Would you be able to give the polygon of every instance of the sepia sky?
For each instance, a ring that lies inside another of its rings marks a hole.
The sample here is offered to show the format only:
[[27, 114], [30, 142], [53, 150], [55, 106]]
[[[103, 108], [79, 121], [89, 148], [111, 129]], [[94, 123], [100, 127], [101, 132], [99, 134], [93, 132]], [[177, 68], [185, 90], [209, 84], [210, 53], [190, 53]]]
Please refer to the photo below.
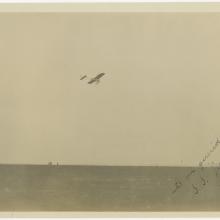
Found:
[[[73, 13], [24, 13], [1, 13], [0, 19], [0, 163], [23, 163], [46, 164], [50, 161], [63, 164], [124, 165], [196, 165], [212, 147], [220, 133], [220, 39], [220, 14], [214, 13]], [[88, 84], [88, 79], [80, 81], [80, 77], [86, 74], [90, 78], [101, 72], [106, 73], [99, 84]], [[208, 161], [220, 162], [220, 146], [210, 157]]]

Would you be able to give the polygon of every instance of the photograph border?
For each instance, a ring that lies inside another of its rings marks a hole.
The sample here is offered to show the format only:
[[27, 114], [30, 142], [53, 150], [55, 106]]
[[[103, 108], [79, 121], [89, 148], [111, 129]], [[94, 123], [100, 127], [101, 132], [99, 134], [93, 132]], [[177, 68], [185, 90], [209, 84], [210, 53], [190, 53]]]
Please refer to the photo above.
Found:
[[[220, 12], [220, 2], [210, 3], [206, 2], [198, 3], [192, 3], [185, 3], [13, 3], [7, 4], [9, 3], [0, 4], [0, 13], [72, 13], [70, 12], [79, 13], [85, 12], [100, 13], [123, 12], [132, 12], [137, 13], [142, 12], [157, 13], [164, 13], [168, 12], [179, 13], [187, 13], [194, 12], [211, 13]], [[134, 218], [139, 217], [160, 217], [158, 218], [167, 217], [220, 217], [220, 212], [88, 212], [83, 212], [0, 212], [0, 217], [6, 218], [11, 217], [25, 217], [44, 217], [48, 218], [55, 217], [63, 218], [70, 217], [93, 217], [91, 218], [108, 217], [112, 218], [119, 217], [130, 217]]]

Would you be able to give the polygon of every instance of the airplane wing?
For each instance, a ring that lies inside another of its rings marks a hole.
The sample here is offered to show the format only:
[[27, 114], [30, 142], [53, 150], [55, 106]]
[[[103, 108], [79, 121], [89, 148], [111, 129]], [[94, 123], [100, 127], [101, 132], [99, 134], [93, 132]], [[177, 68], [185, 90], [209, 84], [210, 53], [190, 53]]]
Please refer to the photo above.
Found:
[[85, 75], [81, 77], [80, 80], [82, 80], [86, 78], [88, 76]]
[[88, 83], [88, 84], [92, 84], [94, 82], [100, 81], [98, 80], [103, 76], [105, 75], [102, 73], [100, 74], [99, 74], [95, 77], [91, 79]]

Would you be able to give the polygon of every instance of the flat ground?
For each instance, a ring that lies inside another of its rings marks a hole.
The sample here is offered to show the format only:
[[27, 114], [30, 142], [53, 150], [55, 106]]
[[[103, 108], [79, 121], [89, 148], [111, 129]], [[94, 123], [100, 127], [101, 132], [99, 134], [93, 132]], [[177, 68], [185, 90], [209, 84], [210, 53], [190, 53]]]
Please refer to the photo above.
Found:
[[190, 167], [163, 167], [101, 166], [80, 166], [18, 165], [0, 165], [0, 211], [220, 211], [220, 169], [216, 167], [211, 167], [202, 169]]

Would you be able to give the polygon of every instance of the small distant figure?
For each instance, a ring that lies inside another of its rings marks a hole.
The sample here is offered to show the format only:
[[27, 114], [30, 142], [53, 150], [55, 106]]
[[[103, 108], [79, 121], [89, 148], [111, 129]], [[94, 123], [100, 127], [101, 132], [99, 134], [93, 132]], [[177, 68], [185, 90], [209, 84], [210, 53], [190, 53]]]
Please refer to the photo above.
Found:
[[48, 165], [52, 166], [53, 165], [52, 162], [49, 162]]
[[99, 83], [101, 78], [105, 75], [105, 73], [101, 73], [99, 74], [93, 78], [87, 83], [90, 84], [95, 83], [93, 82]]
[[85, 75], [80, 78], [80, 80], [82, 80], [88, 77], [86, 76], [88, 75]]

